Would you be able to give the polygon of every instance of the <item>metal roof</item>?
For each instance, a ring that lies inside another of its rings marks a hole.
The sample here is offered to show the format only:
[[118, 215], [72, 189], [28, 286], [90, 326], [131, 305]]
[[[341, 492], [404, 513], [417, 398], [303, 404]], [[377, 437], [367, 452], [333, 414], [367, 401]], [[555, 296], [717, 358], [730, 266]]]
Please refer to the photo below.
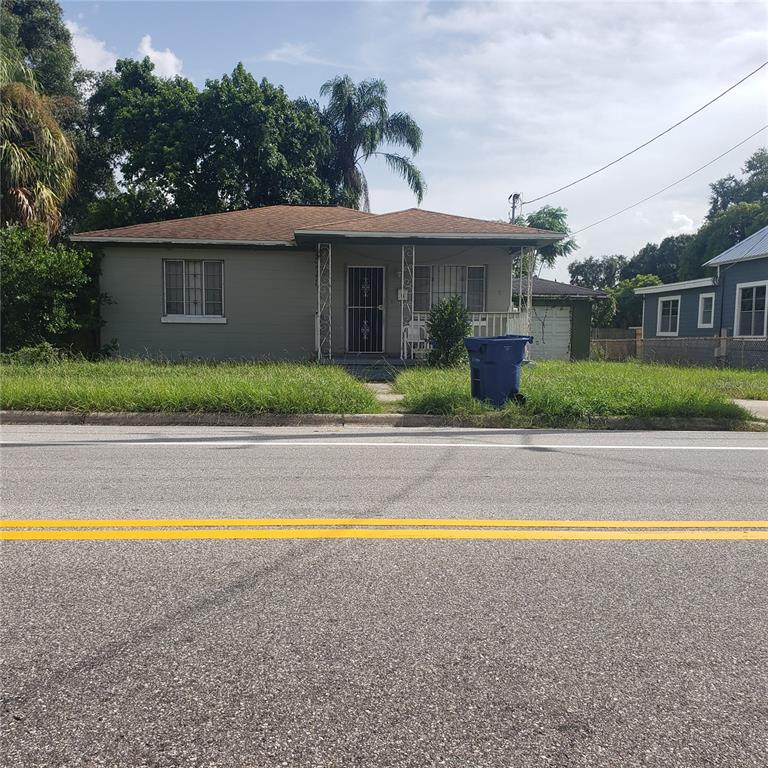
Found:
[[752, 259], [768, 257], [768, 226], [766, 226], [705, 263], [703, 266], [714, 266], [742, 261]]

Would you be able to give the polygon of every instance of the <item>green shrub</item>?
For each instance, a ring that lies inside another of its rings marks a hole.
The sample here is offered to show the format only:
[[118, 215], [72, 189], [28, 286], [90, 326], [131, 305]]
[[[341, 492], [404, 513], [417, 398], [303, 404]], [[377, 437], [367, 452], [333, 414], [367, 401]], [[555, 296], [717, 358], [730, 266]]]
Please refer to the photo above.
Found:
[[48, 365], [59, 362], [65, 357], [65, 353], [55, 347], [48, 342], [42, 342], [33, 346], [26, 346], [8, 354], [4, 355], [4, 362], [11, 364], [26, 365]]
[[89, 252], [64, 246], [49, 244], [44, 229], [39, 226], [27, 227], [17, 225], [0, 228], [0, 268], [3, 276], [0, 285], [0, 301], [2, 305], [2, 316], [0, 320], [0, 338], [3, 350], [11, 351], [45, 342], [60, 343], [70, 334], [81, 327], [76, 307], [78, 296], [91, 279], [84, 271], [91, 258]]
[[443, 300], [431, 308], [427, 322], [427, 331], [432, 344], [428, 359], [429, 364], [433, 366], [444, 367], [456, 366], [464, 360], [466, 356], [464, 344], [464, 338], [469, 335], [470, 329], [469, 313], [460, 297], [456, 296]]

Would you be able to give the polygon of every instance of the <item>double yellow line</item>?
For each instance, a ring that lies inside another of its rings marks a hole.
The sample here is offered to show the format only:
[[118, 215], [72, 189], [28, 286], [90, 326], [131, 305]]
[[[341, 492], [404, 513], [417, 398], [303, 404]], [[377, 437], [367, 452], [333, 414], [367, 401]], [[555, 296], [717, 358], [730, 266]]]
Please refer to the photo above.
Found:
[[307, 518], [283, 518], [39, 519], [0, 520], [0, 541], [57, 541], [238, 539], [444, 539], [485, 540], [548, 540], [737, 541], [768, 541], [768, 520], [568, 520], [534, 519], [400, 518], [375, 517]]

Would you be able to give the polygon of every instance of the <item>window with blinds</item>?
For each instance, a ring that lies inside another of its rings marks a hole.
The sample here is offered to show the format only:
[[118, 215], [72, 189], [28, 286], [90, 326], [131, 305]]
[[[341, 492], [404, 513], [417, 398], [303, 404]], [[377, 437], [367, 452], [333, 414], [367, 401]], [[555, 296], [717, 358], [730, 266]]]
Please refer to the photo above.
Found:
[[443, 299], [460, 296], [469, 310], [475, 312], [485, 311], [486, 284], [486, 266], [442, 265], [416, 265], [414, 276], [414, 311], [425, 312]]
[[223, 261], [199, 260], [164, 260], [164, 314], [168, 316], [214, 316], [223, 317]]

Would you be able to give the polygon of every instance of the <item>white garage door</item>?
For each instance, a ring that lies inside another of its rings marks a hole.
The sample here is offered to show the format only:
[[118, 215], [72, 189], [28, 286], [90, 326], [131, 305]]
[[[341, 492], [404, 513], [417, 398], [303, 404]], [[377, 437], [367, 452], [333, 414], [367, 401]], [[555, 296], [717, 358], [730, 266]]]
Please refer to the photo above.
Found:
[[530, 352], [532, 359], [570, 359], [571, 311], [569, 307], [544, 306], [534, 306], [531, 333], [534, 339]]

